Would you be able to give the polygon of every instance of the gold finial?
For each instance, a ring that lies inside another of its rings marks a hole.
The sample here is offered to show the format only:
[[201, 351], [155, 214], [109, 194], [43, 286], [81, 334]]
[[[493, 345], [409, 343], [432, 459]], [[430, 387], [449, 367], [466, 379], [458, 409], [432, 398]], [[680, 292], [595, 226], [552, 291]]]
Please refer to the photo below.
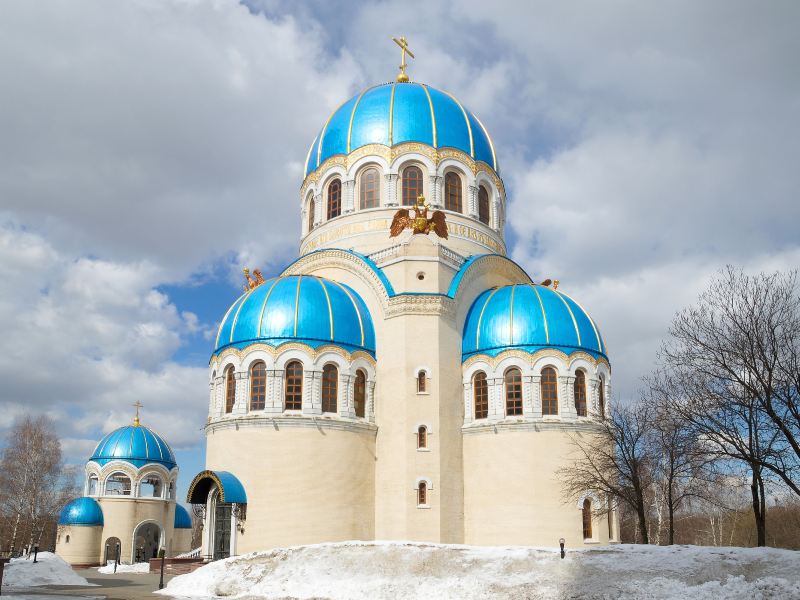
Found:
[[557, 279], [556, 278], [553, 282], [553, 286], [554, 290], [557, 290], [559, 285], [559, 280]]
[[140, 426], [139, 409], [144, 406], [142, 405], [140, 401], [137, 400], [133, 405], [136, 409], [136, 413], [133, 422], [134, 426]]
[[405, 37], [396, 38], [392, 36], [392, 40], [401, 48], [401, 63], [399, 67], [400, 71], [396, 78], [396, 82], [404, 83], [409, 82], [409, 78], [405, 71], [406, 71], [406, 52], [411, 58], [415, 58], [415, 56], [408, 47], [407, 41]]
[[265, 282], [265, 280], [260, 269], [254, 269], [253, 272], [254, 277], [251, 277], [249, 268], [243, 268], [243, 273], [246, 279], [247, 283], [243, 287], [244, 291], [246, 292], [253, 289], [259, 285]]

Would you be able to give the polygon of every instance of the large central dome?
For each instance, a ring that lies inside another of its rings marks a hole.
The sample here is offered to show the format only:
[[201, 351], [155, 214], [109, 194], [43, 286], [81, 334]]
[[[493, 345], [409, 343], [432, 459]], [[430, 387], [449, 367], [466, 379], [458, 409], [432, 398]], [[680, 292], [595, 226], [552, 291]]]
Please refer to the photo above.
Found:
[[369, 88], [346, 101], [329, 118], [311, 145], [305, 164], [305, 176], [314, 171], [328, 158], [335, 155], [346, 155], [360, 147], [372, 144], [391, 146], [408, 142], [419, 142], [438, 148], [450, 147], [462, 151], [475, 160], [486, 162], [493, 170], [498, 171], [493, 144], [483, 124], [454, 97], [447, 93], [420, 83], [387, 83]]

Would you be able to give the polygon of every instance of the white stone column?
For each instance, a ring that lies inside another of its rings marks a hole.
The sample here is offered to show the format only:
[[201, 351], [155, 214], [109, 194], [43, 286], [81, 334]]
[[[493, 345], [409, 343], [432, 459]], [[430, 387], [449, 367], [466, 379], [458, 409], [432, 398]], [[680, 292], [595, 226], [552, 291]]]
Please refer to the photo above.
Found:
[[533, 418], [542, 418], [541, 380], [541, 375], [535, 375], [531, 377], [532, 395], [532, 404]]
[[489, 399], [489, 413], [488, 415], [489, 421], [498, 421], [505, 418], [505, 400], [503, 392], [504, 388], [503, 384], [504, 380], [503, 377], [498, 377], [488, 378], [487, 376], [487, 380]]
[[216, 416], [215, 410], [216, 408], [216, 382], [218, 378], [214, 377], [209, 384], [209, 394], [208, 417], [210, 418]]
[[344, 373], [340, 375], [338, 385], [338, 412], [339, 416], [349, 418], [355, 418], [355, 412], [352, 399], [352, 383], [354, 378], [349, 374]]
[[322, 414], [321, 399], [321, 371], [316, 371], [309, 369], [304, 369], [303, 374], [303, 387], [302, 410], [303, 414], [311, 414], [318, 415]]
[[522, 376], [523, 396], [523, 416], [527, 418], [531, 418], [534, 416], [533, 395], [533, 376]]
[[599, 416], [599, 379], [593, 378], [588, 381], [588, 396], [589, 394], [587, 412], [588, 416]]
[[398, 192], [397, 188], [398, 174], [394, 173], [385, 174], [386, 198], [385, 206], [398, 206]]
[[353, 179], [343, 181], [343, 214], [353, 213], [355, 209], [355, 200], [354, 196], [355, 192], [355, 180]]
[[473, 422], [474, 418], [474, 406], [472, 394], [472, 386], [469, 382], [463, 384], [464, 419], [464, 423], [465, 425]]
[[246, 370], [241, 372], [235, 372], [234, 375], [236, 382], [235, 402], [233, 407], [232, 414], [237, 415], [247, 414], [249, 401], [249, 374]]
[[315, 228], [320, 225], [323, 221], [323, 216], [324, 208], [321, 194], [314, 195], [314, 220]]
[[215, 392], [214, 413], [214, 417], [219, 417], [223, 414], [224, 410], [224, 389], [225, 387], [224, 382], [225, 380], [224, 375], [221, 375], [216, 378]]
[[430, 175], [429, 180], [430, 198], [429, 202], [433, 208], [441, 208], [443, 205], [442, 182], [444, 177], [437, 175]]
[[269, 399], [271, 400], [274, 412], [279, 414], [284, 412], [284, 370], [274, 370], [273, 372], [272, 387], [269, 393]]
[[574, 420], [577, 419], [577, 410], [575, 406], [574, 395], [574, 387], [575, 377], [570, 375], [571, 376], [564, 376], [565, 397], [563, 417]]
[[467, 201], [468, 215], [474, 218], [478, 218], [478, 186], [468, 185]]
[[[568, 394], [568, 376], [557, 376], [558, 383], [557, 385], [558, 395], [559, 417], [563, 418], [571, 416], [571, 412], [569, 411]], [[574, 413], [573, 409], [572, 413]]]
[[499, 231], [501, 227], [501, 202], [499, 194], [495, 194], [492, 204], [491, 225], [495, 231]]
[[366, 406], [367, 411], [366, 414], [370, 423], [375, 423], [375, 412], [376, 408], [375, 403], [375, 396], [374, 392], [375, 388], [375, 382], [372, 380], [368, 380], [366, 388], [367, 392], [367, 408]]

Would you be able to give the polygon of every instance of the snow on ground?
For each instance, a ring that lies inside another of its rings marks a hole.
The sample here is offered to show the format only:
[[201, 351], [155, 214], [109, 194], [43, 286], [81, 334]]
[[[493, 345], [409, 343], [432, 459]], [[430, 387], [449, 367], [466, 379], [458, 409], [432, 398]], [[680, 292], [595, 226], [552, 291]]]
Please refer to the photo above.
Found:
[[38, 586], [53, 585], [85, 586], [90, 585], [86, 579], [75, 573], [69, 564], [54, 553], [48, 552], [38, 552], [37, 563], [33, 563], [33, 557], [27, 558], [22, 557], [13, 559], [5, 565], [2, 582], [3, 587], [25, 588]]
[[523, 599], [625, 599], [758, 600], [763, 599], [800, 600], [800, 552], [765, 548], [760, 549], [683, 546], [668, 547], [621, 545], [569, 551], [562, 561], [557, 550], [527, 547], [482, 547], [401, 542], [346, 542], [295, 547], [253, 553], [211, 563], [189, 574], [173, 578], [161, 593], [180, 598], [281, 598], [349, 600], [440, 599], [466, 600], [492, 598]]
[[[149, 563], [136, 563], [131, 565], [123, 564], [117, 565], [116, 573], [133, 573], [138, 574], [145, 573], [149, 573]], [[97, 569], [100, 574], [115, 574], [114, 565], [114, 561], [109, 561], [106, 566], [100, 567]]]

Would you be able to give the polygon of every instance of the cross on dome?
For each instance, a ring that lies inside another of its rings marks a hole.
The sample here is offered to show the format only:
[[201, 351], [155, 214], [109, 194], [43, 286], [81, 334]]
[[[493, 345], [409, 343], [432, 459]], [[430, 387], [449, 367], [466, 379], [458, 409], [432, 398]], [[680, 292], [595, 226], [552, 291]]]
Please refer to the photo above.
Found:
[[401, 36], [399, 39], [394, 37], [392, 39], [401, 49], [401, 63], [399, 66], [400, 71], [396, 78], [397, 82], [405, 83], [409, 82], [409, 78], [405, 71], [407, 66], [406, 61], [406, 53], [412, 58], [416, 57], [408, 47], [407, 39]]
[[136, 410], [135, 416], [133, 422], [134, 426], [140, 426], [139, 409], [143, 407], [143, 404], [138, 400], [131, 406], [134, 406]]

